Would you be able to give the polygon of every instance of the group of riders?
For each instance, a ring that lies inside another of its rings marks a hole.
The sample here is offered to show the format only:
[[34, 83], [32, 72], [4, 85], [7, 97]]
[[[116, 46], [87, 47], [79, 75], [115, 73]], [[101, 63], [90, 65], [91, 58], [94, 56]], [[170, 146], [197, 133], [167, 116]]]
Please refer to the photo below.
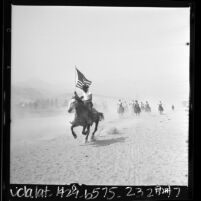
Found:
[[[145, 103], [141, 102], [139, 104], [138, 100], [132, 100], [129, 104], [128, 102], [128, 105], [126, 101], [122, 101], [120, 98], [117, 104], [117, 109], [118, 107], [117, 111], [119, 114], [123, 114], [123, 113], [128, 111], [129, 105], [130, 107], [132, 112], [133, 112], [137, 115], [138, 115], [143, 111], [147, 112], [151, 112], [151, 108], [147, 100]], [[160, 114], [162, 114], [164, 110], [164, 108], [162, 102], [160, 101], [158, 105], [158, 110]], [[171, 106], [172, 110], [174, 110], [174, 105]]]
[[122, 101], [120, 98], [117, 104], [118, 106], [118, 113], [122, 114], [123, 113], [128, 111], [129, 106], [131, 107], [131, 111], [135, 113], [137, 115], [139, 115], [141, 111], [150, 112], [151, 112], [151, 108], [147, 100], [145, 103], [141, 102], [139, 104], [138, 100], [132, 100], [128, 105], [126, 101]]
[[[149, 102], [147, 101], [144, 103], [141, 101], [139, 104], [138, 100], [132, 100], [130, 103], [126, 104], [128, 103], [124, 100], [123, 102], [121, 99], [119, 99], [117, 104], [118, 106], [117, 112], [121, 114], [129, 110], [129, 106], [131, 107], [133, 112], [137, 115], [138, 115], [143, 111], [147, 112], [151, 112], [151, 108]], [[81, 97], [80, 98], [76, 92], [74, 92], [74, 99], [78, 100], [76, 101], [81, 101], [88, 109], [92, 111], [93, 107], [92, 98], [92, 94], [89, 90], [89, 86], [85, 84], [85, 85], [82, 86], [82, 89], [83, 93]], [[160, 101], [158, 105], [158, 110], [160, 114], [162, 114], [164, 110], [164, 108], [161, 101]], [[174, 110], [174, 105], [171, 106], [172, 110]]]
[[[131, 107], [133, 112], [137, 115], [138, 115], [143, 111], [147, 112], [151, 112], [151, 108], [149, 102], [147, 101], [144, 103], [141, 101], [139, 104], [138, 100], [132, 100], [130, 103], [126, 104], [128, 103], [124, 100], [123, 102], [120, 98], [117, 105], [118, 105], [117, 113], [123, 113], [129, 110], [129, 106]], [[92, 110], [93, 106], [92, 99], [92, 94], [89, 90], [89, 86], [85, 84], [82, 88], [83, 93], [81, 97], [80, 98], [76, 92], [74, 92], [74, 98], [79, 101], [83, 102], [83, 104], [87, 106], [89, 110]], [[164, 108], [161, 101], [160, 101], [158, 105], [158, 110], [161, 115], [164, 110]], [[174, 105], [172, 105], [172, 110], [174, 110]]]
[[[75, 115], [74, 119], [71, 123], [71, 130], [74, 137], [75, 139], [77, 136], [73, 129], [74, 127], [81, 126], [83, 127], [82, 134], [86, 135], [85, 139], [87, 143], [90, 128], [94, 122], [95, 123], [95, 127], [93, 133], [92, 132], [92, 137], [93, 139], [94, 135], [98, 128], [98, 122], [105, 118], [104, 117], [103, 113], [99, 112], [93, 107], [92, 98], [92, 94], [89, 90], [89, 86], [85, 84], [82, 87], [83, 94], [80, 96], [75, 92], [74, 91], [74, 95], [69, 103], [68, 108], [68, 112], [71, 113], [74, 109], [75, 111]], [[139, 115], [141, 111], [150, 112], [151, 112], [151, 108], [147, 100], [145, 103], [141, 102], [139, 104], [138, 100], [132, 100], [128, 105], [126, 101], [123, 101], [119, 99], [118, 104], [118, 108], [117, 113], [122, 114], [127, 111], [129, 110], [129, 106], [131, 107], [133, 112], [137, 115]], [[161, 100], [158, 106], [158, 110], [161, 115], [164, 110]], [[172, 110], [174, 110], [174, 105], [172, 105]]]

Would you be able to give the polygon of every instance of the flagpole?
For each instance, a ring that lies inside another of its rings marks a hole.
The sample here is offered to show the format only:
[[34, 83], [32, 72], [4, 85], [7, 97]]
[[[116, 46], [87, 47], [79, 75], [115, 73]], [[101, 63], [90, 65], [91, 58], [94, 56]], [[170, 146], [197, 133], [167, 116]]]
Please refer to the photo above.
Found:
[[76, 91], [76, 64], [75, 67], [75, 87], [74, 91]]

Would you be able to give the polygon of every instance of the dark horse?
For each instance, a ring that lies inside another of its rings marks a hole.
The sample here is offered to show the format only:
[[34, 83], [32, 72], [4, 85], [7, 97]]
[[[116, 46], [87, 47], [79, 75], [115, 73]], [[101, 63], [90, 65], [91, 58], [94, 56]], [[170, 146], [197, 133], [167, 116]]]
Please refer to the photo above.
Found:
[[136, 115], [140, 115], [141, 109], [139, 105], [140, 104], [133, 104], [133, 108], [134, 112]]
[[125, 110], [122, 104], [119, 104], [117, 110], [118, 114], [121, 116], [122, 116]]
[[159, 104], [158, 109], [158, 110], [161, 115], [164, 110], [161, 104]]
[[69, 114], [70, 113], [74, 110], [75, 110], [75, 117], [73, 121], [70, 123], [72, 124], [71, 127], [72, 134], [76, 140], [77, 136], [73, 129], [74, 127], [81, 126], [83, 127], [82, 134], [85, 135], [86, 135], [85, 142], [87, 142], [90, 131], [90, 128], [94, 122], [95, 124], [95, 128], [92, 134], [92, 140], [94, 137], [94, 135], [98, 128], [98, 122], [104, 119], [104, 115], [93, 108], [91, 110], [84, 104], [82, 100], [76, 99], [78, 98], [73, 97], [69, 103], [68, 110]]

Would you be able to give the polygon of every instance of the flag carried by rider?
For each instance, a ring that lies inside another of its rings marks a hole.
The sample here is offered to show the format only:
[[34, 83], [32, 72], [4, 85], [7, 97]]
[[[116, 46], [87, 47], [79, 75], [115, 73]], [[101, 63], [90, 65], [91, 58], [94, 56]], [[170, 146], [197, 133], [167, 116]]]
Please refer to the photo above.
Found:
[[81, 90], [83, 88], [83, 84], [84, 85], [90, 86], [92, 82], [87, 79], [86, 78], [83, 74], [84, 73], [81, 73], [76, 67], [76, 87], [80, 88]]

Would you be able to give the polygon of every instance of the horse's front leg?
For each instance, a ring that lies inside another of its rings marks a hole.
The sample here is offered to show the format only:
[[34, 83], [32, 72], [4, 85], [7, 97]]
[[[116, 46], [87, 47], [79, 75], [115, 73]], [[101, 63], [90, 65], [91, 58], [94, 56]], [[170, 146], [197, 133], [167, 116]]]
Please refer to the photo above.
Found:
[[85, 143], [89, 142], [88, 141], [88, 137], [90, 132], [90, 125], [87, 125], [87, 130], [86, 134]]
[[98, 128], [99, 121], [96, 121], [95, 124], [95, 128], [92, 134], [91, 140], [92, 139], [94, 139], [94, 135]]
[[76, 133], [74, 132], [73, 128], [77, 126], [73, 125], [71, 127], [71, 131], [74, 138], [76, 139], [77, 137]]
[[86, 135], [87, 131], [85, 131], [85, 130], [87, 126], [85, 126], [87, 125], [83, 126], [82, 134], [85, 135]]

